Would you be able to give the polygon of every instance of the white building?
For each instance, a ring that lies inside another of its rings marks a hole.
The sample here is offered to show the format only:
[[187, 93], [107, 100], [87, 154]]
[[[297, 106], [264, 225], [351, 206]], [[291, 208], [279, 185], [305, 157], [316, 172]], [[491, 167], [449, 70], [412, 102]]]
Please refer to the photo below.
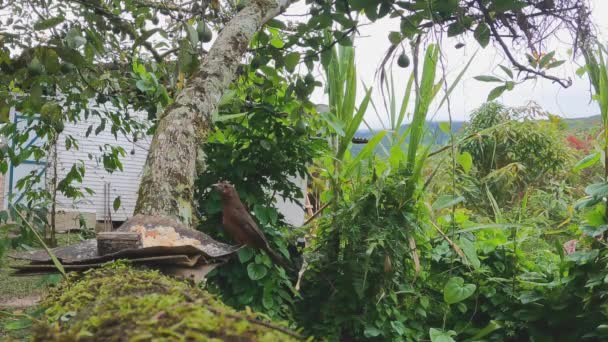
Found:
[[[92, 189], [95, 193], [75, 202], [58, 193], [57, 200], [57, 229], [62, 230], [78, 228], [79, 218], [84, 218], [89, 228], [97, 226], [97, 229], [109, 229], [110, 221], [119, 224], [132, 216], [137, 198], [137, 194], [150, 142], [151, 137], [140, 138], [135, 143], [120, 133], [115, 137], [110, 131], [109, 125], [97, 135], [92, 133], [86, 138], [86, 133], [90, 125], [93, 125], [93, 132], [100, 122], [98, 116], [92, 116], [87, 120], [76, 124], [66, 123], [64, 130], [58, 139], [57, 154], [57, 171], [59, 180], [63, 179], [75, 163], [85, 163], [85, 176], [80, 187]], [[11, 165], [3, 180], [3, 202], [5, 209], [10, 201], [20, 201], [20, 194], [16, 186], [18, 180], [33, 170], [37, 170], [40, 174], [52, 174], [52, 167], [46, 163], [36, 163], [32, 161], [27, 161], [15, 167]], [[123, 171], [118, 170], [110, 174], [104, 169], [102, 158], [105, 145], [120, 146], [126, 151], [126, 156], [120, 159], [123, 166]], [[304, 211], [298, 204], [283, 201], [279, 196], [276, 204], [289, 223], [298, 226], [304, 222]], [[72, 136], [78, 141], [78, 149], [66, 150], [65, 138], [68, 134]], [[121, 205], [116, 212], [113, 208], [113, 201], [119, 196]], [[36, 137], [30, 137], [30, 143], [37, 144], [43, 143]], [[306, 182], [302, 180], [295, 180], [305, 192]], [[13, 112], [10, 119], [19, 122], [20, 116]]]

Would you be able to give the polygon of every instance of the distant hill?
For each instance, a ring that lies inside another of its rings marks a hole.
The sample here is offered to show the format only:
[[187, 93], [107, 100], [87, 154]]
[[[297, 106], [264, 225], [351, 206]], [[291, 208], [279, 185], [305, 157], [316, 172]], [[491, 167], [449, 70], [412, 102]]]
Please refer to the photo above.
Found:
[[[449, 139], [448, 135], [441, 131], [440, 126], [443, 122], [432, 121], [428, 121], [424, 124], [427, 128], [427, 136], [431, 137], [436, 134], [440, 134], [438, 135], [436, 143], [441, 144], [445, 142]], [[369, 139], [375, 135], [379, 130], [372, 132], [368, 129], [356, 131], [356, 137]], [[464, 121], [452, 121], [452, 133], [458, 133], [464, 127], [465, 123]], [[409, 128], [409, 124], [405, 124], [401, 126], [400, 133], [402, 133]]]
[[601, 115], [597, 115], [593, 116], [581, 118], [563, 119], [568, 125], [570, 129], [581, 130], [586, 130], [600, 127], [601, 123]]
[[[441, 122], [433, 121], [429, 121], [425, 123], [427, 130], [424, 141], [428, 143], [435, 137], [435, 145], [445, 145], [451, 137], [440, 129]], [[357, 131], [355, 137], [359, 138], [370, 139], [381, 130], [371, 131], [367, 129]], [[458, 134], [463, 129], [465, 122], [463, 121], [452, 121], [452, 133]], [[352, 144], [351, 152], [355, 155], [363, 148], [364, 144]], [[410, 124], [403, 124], [400, 129], [400, 133], [406, 132]], [[388, 137], [384, 137], [382, 144], [387, 147], [389, 146], [389, 142]]]
[[[568, 129], [580, 131], [596, 128], [601, 126], [601, 115], [596, 115], [594, 116], [580, 118], [564, 119], [564, 122], [568, 125]], [[435, 145], [446, 145], [451, 137], [440, 129], [442, 122], [432, 121], [426, 121], [427, 132], [424, 141], [428, 143], [435, 135]], [[358, 138], [371, 139], [379, 130], [371, 131], [368, 129], [357, 131], [355, 136]], [[462, 132], [466, 123], [465, 121], [452, 121], [452, 133], [457, 134]], [[363, 144], [353, 144], [351, 150], [352, 153], [356, 155], [363, 147]], [[409, 124], [405, 124], [401, 126], [400, 133], [402, 133], [409, 128]], [[388, 139], [386, 136], [382, 143], [385, 146], [389, 146]]]

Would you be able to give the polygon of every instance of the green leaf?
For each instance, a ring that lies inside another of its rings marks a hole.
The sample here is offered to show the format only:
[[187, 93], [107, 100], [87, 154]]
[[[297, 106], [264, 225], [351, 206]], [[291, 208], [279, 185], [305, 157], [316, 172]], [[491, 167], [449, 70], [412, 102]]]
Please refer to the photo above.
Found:
[[101, 121], [100, 125], [95, 129], [95, 135], [99, 135], [101, 132], [105, 130], [106, 120], [106, 118], [102, 118]]
[[269, 222], [268, 211], [267, 207], [263, 206], [265, 205], [260, 205], [256, 204], [253, 209], [254, 211], [255, 216], [259, 222], [263, 225], [264, 225]]
[[239, 261], [243, 264], [252, 259], [255, 254], [252, 248], [248, 247], [244, 247], [244, 248], [239, 249], [237, 253]]
[[579, 201], [575, 204], [575, 208], [576, 210], [580, 210], [586, 208], [592, 207], [596, 205], [602, 201], [598, 198], [586, 197]]
[[450, 24], [447, 31], [448, 37], [453, 37], [462, 34], [467, 28], [462, 22], [458, 21], [457, 21]]
[[460, 238], [459, 241], [458, 245], [460, 246], [466, 257], [468, 262], [474, 267], [472, 268], [478, 269], [481, 265], [481, 263], [477, 255], [477, 253], [476, 248], [474, 243], [468, 239], [464, 238]]
[[546, 54], [541, 58], [539, 62], [539, 65], [541, 68], [545, 68], [553, 59], [555, 55], [555, 51], [553, 51], [551, 52]]
[[598, 206], [590, 210], [585, 213], [585, 223], [594, 226], [600, 226], [605, 224], [606, 223], [605, 218], [606, 220], [606, 208], [603, 206]]
[[595, 237], [599, 236], [608, 230], [608, 225], [602, 225], [597, 226], [591, 225], [582, 225], [580, 228], [583, 233], [589, 236], [594, 237]]
[[482, 339], [486, 336], [497, 330], [502, 328], [502, 326], [499, 321], [491, 320], [486, 326], [478, 331], [475, 335], [470, 338], [471, 341], [477, 341]]
[[402, 36], [400, 32], [393, 31], [389, 33], [388, 38], [391, 44], [396, 45], [400, 43], [402, 39]]
[[599, 151], [591, 154], [585, 157], [578, 162], [577, 162], [573, 168], [573, 172], [578, 172], [582, 170], [590, 167], [594, 165], [600, 161], [601, 157], [601, 153]]
[[560, 66], [565, 63], [565, 60], [558, 60], [560, 61], [555, 61], [551, 63], [546, 66], [546, 69], [552, 69]]
[[267, 26], [276, 28], [281, 29], [285, 29], [286, 27], [285, 23], [282, 22], [282, 21], [275, 19], [270, 19], [266, 24]]
[[4, 323], [3, 329], [9, 331], [21, 330], [27, 328], [28, 328], [32, 325], [32, 321], [29, 319], [19, 319], [21, 320], [12, 321], [5, 324]]
[[86, 39], [82, 36], [81, 31], [76, 27], [72, 27], [66, 36], [66, 42], [68, 46], [69, 47], [73, 49], [77, 49], [86, 43]]
[[596, 330], [600, 335], [601, 336], [607, 336], [608, 334], [608, 325], [604, 324], [603, 324], [596, 326]]
[[370, 1], [368, 0], [350, 0], [349, 3], [352, 10], [356, 10], [357, 11], [362, 10], [369, 5]]
[[406, 192], [406, 196], [411, 196], [414, 185], [418, 182], [422, 168], [423, 162], [426, 157], [417, 157], [419, 152], [420, 145], [425, 131], [425, 124], [430, 105], [436, 94], [434, 90], [437, 65], [439, 53], [439, 47], [432, 43], [427, 49], [424, 60], [420, 85], [419, 97], [416, 102], [410, 128], [410, 140], [407, 148], [406, 173], [413, 175], [408, 181]]
[[530, 65], [534, 68], [536, 68], [538, 66], [538, 62], [535, 57], [529, 54], [526, 54], [527, 59]]
[[362, 160], [365, 160], [371, 157], [377, 145], [381, 142], [385, 135], [387, 131], [380, 131], [371, 139], [369, 141], [365, 146], [359, 153], [348, 165], [344, 172], [344, 177], [348, 179], [357, 168], [360, 164]]
[[502, 13], [513, 10], [515, 10], [523, 8], [527, 5], [523, 2], [518, 0], [494, 0], [493, 2], [492, 0], [492, 5], [490, 6], [490, 10]]
[[[359, 106], [358, 110], [348, 123], [344, 131], [345, 133], [339, 144], [338, 149], [336, 156], [339, 160], [342, 160], [345, 153], [352, 140], [355, 135], [357, 130], [362, 122], [371, 98], [372, 88], [366, 90], [366, 95]], [[354, 95], [351, 100], [354, 101]], [[352, 112], [350, 108], [348, 110]]]
[[266, 282], [264, 285], [264, 290], [262, 298], [262, 303], [265, 309], [270, 309], [274, 307], [275, 306], [275, 302], [273, 297], [272, 288], [274, 286], [269, 286], [270, 282]]
[[62, 274], [63, 278], [67, 281], [68, 279], [67, 275], [63, 266], [59, 260], [50, 248], [46, 244], [35, 228], [30, 224], [28, 220], [26, 220], [22, 213], [18, 209], [13, 211], [21, 218], [21, 223], [27, 226], [34, 235], [38, 241], [43, 247], [51, 259], [56, 269]]
[[588, 186], [585, 188], [585, 192], [589, 195], [595, 197], [608, 197], [608, 183], [595, 183], [597, 184], [592, 184]]
[[261, 279], [265, 277], [267, 273], [268, 270], [264, 265], [255, 263], [250, 263], [247, 267], [247, 272], [250, 279], [256, 281]]
[[474, 32], [474, 37], [483, 49], [484, 48], [489, 44], [490, 40], [490, 29], [488, 25], [484, 22], [480, 22], [482, 23], [479, 23]]
[[457, 161], [462, 167], [465, 173], [468, 174], [472, 168], [473, 162], [472, 156], [469, 152], [465, 152], [458, 155], [457, 157]]
[[522, 304], [526, 304], [533, 303], [544, 298], [543, 294], [536, 291], [524, 291], [519, 294], [518, 298], [521, 302]]
[[406, 333], [407, 332], [405, 327], [403, 323], [399, 321], [391, 321], [390, 324], [392, 329], [400, 336], [404, 336]]
[[444, 288], [444, 299], [446, 303], [450, 304], [454, 304], [462, 301], [468, 298], [474, 293], [476, 289], [476, 285], [472, 284], [465, 284], [463, 278], [459, 277], [453, 277], [449, 279]]
[[587, 74], [587, 66], [581, 66], [583, 67], [579, 67], [576, 71], [577, 72], [575, 72], [577, 76], [582, 77], [586, 72]]
[[122, 197], [118, 196], [114, 199], [113, 204], [113, 208], [115, 212], [120, 208], [121, 202], [121, 198]]
[[320, 113], [320, 116], [338, 135], [343, 137], [345, 134], [344, 130], [343, 125], [335, 115], [329, 112], [322, 112], [324, 113]]
[[495, 88], [488, 94], [487, 101], [492, 101], [500, 96], [506, 89], [507, 91], [507, 86], [499, 86]]
[[[133, 48], [145, 42], [149, 38], [156, 33], [162, 31], [158, 28], [155, 28], [155, 29], [144, 31], [135, 41], [133, 45]], [[196, 41], [198, 44], [198, 36], [195, 30], [194, 34], [196, 35]], [[190, 27], [192, 26], [188, 26], [189, 34], [193, 34], [189, 31], [194, 28]], [[194, 42], [193, 45], [197, 45]]]
[[431, 328], [429, 330], [429, 334], [431, 341], [432, 342], [455, 342], [455, 340], [451, 337], [455, 335], [455, 331], [449, 331], [447, 332], [439, 329]]
[[331, 50], [326, 50], [321, 52], [321, 63], [324, 68], [327, 68], [331, 62], [333, 55]]
[[413, 14], [415, 15], [407, 16], [401, 19], [400, 26], [400, 30], [403, 35], [410, 38], [417, 33], [420, 32], [419, 26], [424, 16], [419, 14]]
[[265, 150], [270, 151], [272, 147], [271, 143], [266, 139], [264, 139], [260, 141], [260, 146], [264, 148]]
[[0, 123], [6, 123], [10, 121], [10, 112], [11, 106], [8, 104], [6, 102], [3, 98], [1, 101], [0, 99]]
[[578, 265], [583, 265], [588, 263], [594, 260], [598, 257], [599, 253], [599, 250], [595, 249], [594, 250], [588, 251], [578, 251], [566, 256], [566, 260], [569, 261], [576, 263]]
[[365, 338], [366, 337], [377, 337], [381, 335], [382, 333], [383, 332], [379, 329], [373, 326], [367, 326], [364, 331]]
[[284, 59], [285, 69], [291, 73], [295, 72], [295, 68], [298, 64], [300, 60], [300, 53], [297, 52], [293, 52], [286, 55]]
[[77, 51], [71, 48], [56, 48], [55, 50], [62, 59], [66, 62], [78, 67], [83, 66], [86, 62], [82, 55]]
[[444, 195], [439, 197], [438, 197], [432, 205], [432, 209], [436, 211], [443, 209], [452, 207], [464, 201], [464, 197], [460, 196], [450, 195]]
[[497, 77], [489, 75], [481, 75], [479, 76], [475, 76], [474, 79], [475, 79], [482, 82], [495, 82], [501, 83], [505, 82], [501, 79]]
[[278, 49], [279, 49], [283, 48], [285, 44], [280, 38], [276, 37], [272, 38], [269, 43], [274, 47]]
[[514, 76], [512, 70], [511, 70], [508, 68], [502, 65], [499, 65], [500, 68], [512, 79]]
[[47, 19], [37, 21], [33, 26], [34, 30], [43, 30], [51, 28], [56, 26], [63, 22], [66, 19], [62, 16], [56, 16], [58, 17], [54, 17]]
[[[194, 47], [198, 45], [199, 41], [199, 37], [198, 32], [196, 27], [192, 25], [185, 25], [189, 40], [190, 44]], [[142, 36], [143, 38], [140, 37], [141, 42], [142, 42], [146, 40], [147, 38], [145, 32]], [[140, 42], [136, 40], [136, 45]], [[159, 29], [154, 29], [157, 30]]]
[[43, 92], [41, 86], [38, 82], [31, 87], [30, 92], [30, 98], [32, 102], [38, 109], [41, 104]]

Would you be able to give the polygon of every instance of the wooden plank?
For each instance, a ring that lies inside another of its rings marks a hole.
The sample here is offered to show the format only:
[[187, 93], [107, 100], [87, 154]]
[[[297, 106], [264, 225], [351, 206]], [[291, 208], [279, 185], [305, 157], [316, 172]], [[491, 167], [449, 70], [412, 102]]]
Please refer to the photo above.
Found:
[[109, 254], [116, 253], [123, 250], [132, 249], [138, 249], [143, 247], [141, 235], [136, 232], [101, 232], [96, 235], [97, 240], [98, 254], [102, 256]]
[[[168, 268], [177, 267], [184, 267], [184, 265], [194, 265], [198, 261], [198, 257], [193, 258], [186, 255], [172, 255], [168, 256], [148, 257], [144, 258], [130, 259], [127, 261], [132, 264], [145, 264], [155, 266], [167, 265]], [[15, 276], [23, 276], [36, 274], [57, 273], [57, 270], [54, 265], [48, 264], [37, 264], [35, 265], [29, 264], [27, 265], [11, 265], [10, 268], [16, 270]], [[89, 264], [68, 265], [64, 264], [63, 266], [66, 271], [83, 271], [92, 268], [102, 267], [106, 263], [91, 263]]]

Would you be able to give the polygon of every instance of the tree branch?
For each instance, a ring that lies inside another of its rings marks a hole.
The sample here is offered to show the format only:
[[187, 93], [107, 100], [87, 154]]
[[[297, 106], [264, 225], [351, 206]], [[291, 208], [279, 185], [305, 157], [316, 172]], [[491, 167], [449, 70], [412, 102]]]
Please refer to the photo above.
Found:
[[210, 50], [202, 60], [199, 68], [176, 97], [174, 102], [161, 116], [149, 150], [141, 181], [135, 213], [147, 215], [157, 215], [176, 219], [188, 225], [192, 223], [195, 211], [193, 204], [194, 182], [197, 172], [205, 167], [204, 153], [200, 149], [212, 125], [211, 115], [216, 110], [218, 102], [235, 77], [238, 68], [254, 34], [270, 19], [283, 12], [292, 0], [252, 0], [249, 4], [235, 15], [219, 34]]
[[[119, 16], [114, 14], [106, 9], [93, 2], [90, 0], [69, 0], [78, 3], [86, 7], [94, 9], [98, 14], [103, 16], [107, 18], [112, 22], [118, 23], [123, 30], [135, 41], [137, 40], [139, 36], [133, 27], [131, 23], [124, 20]], [[144, 41], [139, 43], [150, 52], [155, 60], [159, 63], [163, 61], [163, 60], [159, 54], [152, 46], [149, 41]]]
[[567, 88], [573, 84], [571, 79], [564, 80], [552, 75], [548, 75], [541, 71], [535, 70], [531, 68], [525, 66], [517, 61], [514, 57], [506, 44], [499, 33], [495, 26], [495, 22], [490, 15], [487, 9], [481, 0], [476, 0], [479, 7], [484, 16], [486, 22], [490, 28], [493, 35], [512, 64], [521, 71], [529, 73], [543, 77], [543, 78], [551, 80], [561, 85], [562, 87]]
[[147, 7], [161, 10], [160, 9], [179, 12], [186, 13], [192, 13], [192, 11], [185, 9], [184, 3], [180, 6], [170, 3], [165, 2], [161, 3], [153, 2], [155, 1], [139, 0], [135, 0], [132, 2], [141, 7]]

